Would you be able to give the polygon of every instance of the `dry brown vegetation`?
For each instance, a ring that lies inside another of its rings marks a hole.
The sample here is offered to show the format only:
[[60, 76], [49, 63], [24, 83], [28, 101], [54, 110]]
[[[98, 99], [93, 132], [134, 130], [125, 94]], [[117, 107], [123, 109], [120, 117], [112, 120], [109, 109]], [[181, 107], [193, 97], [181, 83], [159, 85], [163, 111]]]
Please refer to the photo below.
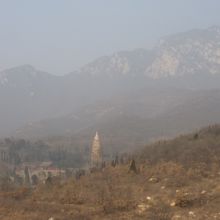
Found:
[[108, 166], [101, 172], [96, 172], [82, 177], [78, 180], [71, 178], [64, 182], [59, 181], [55, 183], [44, 185], [40, 185], [36, 188], [31, 190], [24, 189], [18, 189], [11, 192], [1, 192], [0, 197], [0, 219], [5, 220], [13, 219], [20, 220], [30, 220], [48, 219], [53, 218], [57, 220], [88, 220], [95, 219], [99, 220], [104, 219], [138, 219], [161, 220], [216, 219], [220, 219], [220, 153], [220, 126], [213, 126], [190, 135], [182, 136], [170, 141], [162, 141], [146, 147], [142, 152], [136, 154], [136, 162], [139, 172], [136, 174], [128, 171], [128, 164], [123, 165], [119, 165], [115, 167]]

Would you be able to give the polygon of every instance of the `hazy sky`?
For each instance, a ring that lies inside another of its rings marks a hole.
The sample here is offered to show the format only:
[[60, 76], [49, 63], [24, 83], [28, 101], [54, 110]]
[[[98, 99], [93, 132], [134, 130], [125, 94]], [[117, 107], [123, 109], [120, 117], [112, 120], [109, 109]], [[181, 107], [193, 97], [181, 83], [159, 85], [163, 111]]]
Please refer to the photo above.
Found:
[[220, 25], [220, 0], [0, 0], [0, 70], [6, 68], [24, 64], [29, 64], [52, 73], [59, 74], [63, 74], [74, 70], [100, 56], [107, 55], [120, 50], [128, 50], [143, 47], [147, 48], [153, 44], [162, 36], [194, 28], [205, 28], [214, 25]]

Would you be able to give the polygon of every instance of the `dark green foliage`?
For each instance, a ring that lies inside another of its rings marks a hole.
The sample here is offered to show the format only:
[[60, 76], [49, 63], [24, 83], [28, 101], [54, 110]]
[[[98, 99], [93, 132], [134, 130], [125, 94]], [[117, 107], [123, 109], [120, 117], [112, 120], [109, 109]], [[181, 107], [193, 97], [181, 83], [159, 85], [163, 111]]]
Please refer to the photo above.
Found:
[[32, 143], [32, 142], [21, 139], [6, 138], [1, 142], [0, 143], [0, 149], [4, 149], [5, 152], [6, 150], [7, 158], [7, 162], [14, 165], [17, 165], [24, 161], [27, 162], [45, 161], [48, 157], [48, 151], [49, 147], [44, 143], [40, 141], [39, 141]]
[[18, 165], [24, 162], [35, 162], [52, 161], [54, 165], [61, 168], [76, 167], [81, 167], [85, 161], [83, 152], [80, 152], [77, 148], [71, 152], [63, 148], [65, 147], [59, 147], [59, 148], [51, 146], [42, 141], [33, 142], [22, 139], [5, 138], [7, 139], [0, 141], [0, 151], [4, 153], [4, 162], [13, 165]]
[[82, 155], [78, 152], [75, 153], [66, 151], [65, 150], [61, 150], [59, 149], [58, 151], [54, 151], [49, 153], [49, 158], [54, 164], [55, 165], [61, 168], [77, 167], [81, 167], [84, 163], [85, 162]]

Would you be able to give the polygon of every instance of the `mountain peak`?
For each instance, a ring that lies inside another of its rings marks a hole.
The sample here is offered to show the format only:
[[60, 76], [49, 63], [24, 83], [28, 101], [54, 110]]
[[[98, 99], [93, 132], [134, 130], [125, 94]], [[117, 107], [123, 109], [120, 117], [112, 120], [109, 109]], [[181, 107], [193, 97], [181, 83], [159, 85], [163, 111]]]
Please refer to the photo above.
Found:
[[52, 75], [48, 73], [37, 69], [31, 65], [27, 64], [24, 65], [22, 65], [11, 68], [9, 68], [0, 72], [0, 77], [3, 78], [18, 79], [19, 77], [22, 78], [34, 78], [38, 76], [43, 77]]
[[36, 71], [36, 68], [29, 64], [23, 64], [25, 65], [14, 66], [16, 67], [6, 69], [3, 71], [1, 72], [13, 72], [18, 70], [21, 71], [29, 72]]
[[163, 38], [155, 49], [156, 55], [153, 61], [146, 71], [146, 75], [147, 75], [153, 78], [161, 78], [168, 77], [189, 75], [196, 74], [219, 74], [220, 62], [220, 27], [214, 26], [207, 29], [197, 29]]

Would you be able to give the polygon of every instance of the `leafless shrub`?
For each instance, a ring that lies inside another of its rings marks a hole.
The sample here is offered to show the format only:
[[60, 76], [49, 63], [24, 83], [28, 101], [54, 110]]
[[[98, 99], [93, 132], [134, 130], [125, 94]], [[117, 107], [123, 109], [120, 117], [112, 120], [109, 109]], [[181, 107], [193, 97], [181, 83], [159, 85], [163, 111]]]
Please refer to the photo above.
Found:
[[146, 217], [146, 219], [159, 220], [170, 220], [172, 217], [172, 215], [170, 207], [168, 205], [160, 204], [158, 205], [153, 207], [148, 210]]
[[183, 208], [192, 208], [194, 206], [201, 206], [208, 203], [209, 199], [210, 198], [206, 195], [200, 193], [196, 193], [190, 192], [191, 193], [184, 192], [180, 192], [182, 193], [177, 194], [175, 202], [175, 206], [177, 206]]

